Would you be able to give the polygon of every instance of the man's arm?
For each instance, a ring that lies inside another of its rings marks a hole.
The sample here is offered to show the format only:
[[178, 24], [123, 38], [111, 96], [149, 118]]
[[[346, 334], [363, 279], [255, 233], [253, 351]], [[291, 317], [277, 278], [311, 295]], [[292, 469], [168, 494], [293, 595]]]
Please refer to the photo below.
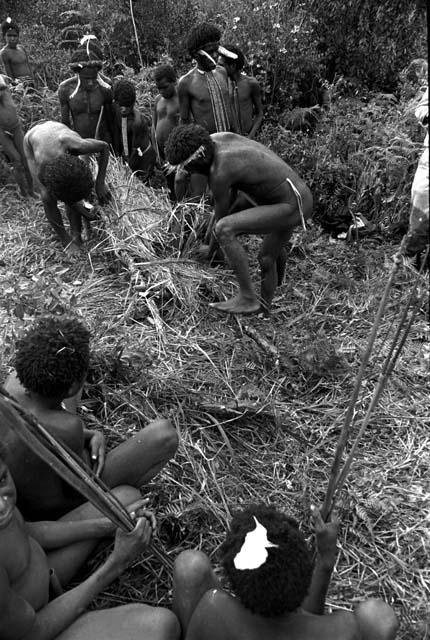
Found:
[[179, 109], [179, 124], [189, 124], [192, 122], [191, 111], [190, 96], [187, 79], [184, 77], [179, 80], [178, 87]]
[[251, 95], [251, 99], [253, 104], [254, 118], [253, 122], [252, 127], [248, 135], [250, 139], [254, 138], [261, 125], [264, 116], [264, 112], [262, 103], [260, 86], [256, 80], [253, 77], [250, 82]]
[[8, 55], [7, 50], [5, 47], [0, 53], [0, 58], [3, 64], [5, 71], [6, 75], [12, 80], [14, 79], [11, 63], [10, 59]]
[[324, 609], [326, 596], [331, 577], [335, 564], [337, 552], [336, 543], [338, 528], [338, 520], [335, 518], [333, 522], [326, 523], [323, 521], [319, 510], [312, 506], [311, 516], [315, 530], [317, 553], [311, 584], [309, 592], [302, 605], [304, 610], [316, 615], [324, 615]]
[[71, 238], [65, 229], [61, 214], [57, 204], [57, 200], [50, 197], [44, 189], [41, 194], [41, 197], [45, 212], [47, 218], [54, 230], [64, 247], [68, 246], [71, 242]]
[[36, 616], [34, 609], [29, 604], [29, 603], [11, 589], [8, 575], [3, 567], [0, 567], [0, 638], [3, 640], [21, 640], [33, 626]]
[[[72, 625], [85, 611], [92, 600], [96, 596], [123, 572], [133, 559], [148, 546], [152, 533], [152, 527], [150, 521], [147, 517], [142, 517], [138, 521], [134, 530], [129, 534], [117, 531], [114, 550], [101, 567], [82, 583], [76, 587], [56, 598], [35, 614], [28, 603], [15, 595], [15, 601], [9, 586], [10, 605], [2, 621], [0, 604], [0, 627], [0, 640], [55, 640], [60, 633]], [[15, 620], [15, 628], [10, 629], [4, 624], [8, 620]], [[20, 625], [20, 629], [16, 629], [16, 625]], [[10, 608], [15, 605], [14, 611]]]
[[212, 191], [214, 199], [214, 214], [211, 223], [211, 227], [208, 231], [210, 234], [208, 253], [208, 259], [211, 260], [213, 254], [217, 247], [218, 243], [216, 236], [215, 229], [216, 223], [222, 218], [228, 215], [232, 201], [232, 191], [228, 182], [221, 179], [217, 184], [211, 184]]
[[61, 83], [58, 89], [58, 96], [60, 104], [61, 122], [70, 128], [72, 128], [70, 108], [69, 105], [69, 87], [64, 83], [68, 82], [66, 81]]
[[81, 521], [53, 521], [27, 522], [26, 525], [29, 535], [37, 541], [44, 550], [48, 550], [61, 548], [80, 541], [108, 537], [113, 535], [115, 527], [107, 518], [102, 517]]
[[110, 201], [111, 195], [105, 184], [105, 180], [109, 157], [109, 145], [104, 141], [91, 138], [85, 139], [77, 135], [71, 135], [65, 142], [68, 151], [76, 155], [98, 154], [98, 171], [95, 183], [95, 187], [96, 193], [101, 204]]
[[420, 100], [415, 110], [415, 114], [416, 118], [420, 121], [420, 123], [424, 125], [428, 125], [429, 98], [429, 92], [427, 88]]

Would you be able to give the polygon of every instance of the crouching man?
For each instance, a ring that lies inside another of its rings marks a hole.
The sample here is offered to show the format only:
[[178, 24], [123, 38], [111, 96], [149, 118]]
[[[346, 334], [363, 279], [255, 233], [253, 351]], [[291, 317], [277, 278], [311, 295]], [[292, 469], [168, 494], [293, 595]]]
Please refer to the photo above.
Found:
[[[40, 194], [46, 215], [63, 246], [69, 254], [79, 253], [82, 242], [82, 217], [91, 220], [95, 218], [93, 207], [88, 203], [82, 201], [90, 196], [94, 183], [89, 164], [79, 156], [98, 153], [98, 172], [95, 182], [95, 189], [100, 205], [108, 202], [111, 196], [105, 184], [105, 179], [109, 156], [108, 144], [101, 140], [83, 138], [64, 124], [53, 121], [47, 121], [36, 125], [27, 132], [24, 138], [24, 152], [36, 188]], [[66, 232], [58, 205], [58, 201], [64, 202], [70, 225], [70, 234]]]

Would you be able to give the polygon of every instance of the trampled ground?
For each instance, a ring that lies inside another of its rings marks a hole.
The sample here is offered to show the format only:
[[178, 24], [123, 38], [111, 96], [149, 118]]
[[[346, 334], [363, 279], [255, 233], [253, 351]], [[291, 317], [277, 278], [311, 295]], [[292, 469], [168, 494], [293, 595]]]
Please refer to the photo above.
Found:
[[[12, 359], [14, 335], [36, 316], [48, 312], [72, 312], [85, 319], [92, 331], [93, 360], [83, 400], [83, 415], [88, 424], [102, 428], [112, 443], [119, 441], [158, 415], [169, 416], [182, 436], [178, 455], [148, 489], [159, 521], [160, 539], [156, 543], [172, 561], [183, 548], [201, 548], [214, 558], [232, 509], [243, 503], [262, 500], [275, 503], [294, 515], [308, 534], [309, 506], [322, 502], [344, 414], [381, 295], [392, 266], [394, 247], [366, 240], [358, 247], [330, 241], [315, 227], [298, 235], [288, 260], [287, 277], [276, 298], [271, 318], [222, 316], [207, 306], [209, 301], [230, 295], [235, 286], [231, 273], [225, 268], [210, 269], [194, 261], [196, 219], [203, 214], [201, 208], [188, 209], [186, 224], [180, 211], [173, 214], [165, 196], [142, 186], [113, 161], [109, 176], [116, 195], [81, 259], [69, 262], [53, 239], [40, 204], [29, 206], [8, 186], [0, 193], [0, 322], [2, 373], [6, 373]], [[401, 639], [426, 638], [430, 579], [429, 560], [430, 454], [428, 383], [429, 348], [427, 319], [421, 309], [391, 379], [360, 446], [338, 506], [342, 524], [339, 540], [339, 556], [327, 602], [331, 609], [347, 607], [368, 596], [381, 596], [394, 606], [401, 619]], [[169, 563], [150, 556], [138, 563], [97, 601], [99, 606], [133, 601], [168, 604], [170, 600]], [[399, 312], [417, 278], [412, 270], [403, 267], [395, 278], [374, 353], [366, 372], [364, 391], [356, 410], [360, 418], [372, 393]], [[248, 242], [256, 285], [258, 281], [253, 241]]]

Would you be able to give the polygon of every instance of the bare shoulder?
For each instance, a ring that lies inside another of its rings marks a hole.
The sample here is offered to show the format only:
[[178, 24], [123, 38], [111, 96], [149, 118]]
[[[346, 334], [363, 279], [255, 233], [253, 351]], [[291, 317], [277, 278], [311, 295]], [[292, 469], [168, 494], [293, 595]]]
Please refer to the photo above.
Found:
[[178, 81], [178, 89], [182, 84], [182, 86], [187, 85], [191, 81], [195, 74], [195, 70], [196, 69], [192, 68], [185, 74], [180, 77]]
[[69, 97], [69, 93], [76, 88], [77, 84], [77, 80], [76, 77], [72, 77], [62, 81], [59, 85], [58, 88], [58, 94], [60, 98], [63, 97]]

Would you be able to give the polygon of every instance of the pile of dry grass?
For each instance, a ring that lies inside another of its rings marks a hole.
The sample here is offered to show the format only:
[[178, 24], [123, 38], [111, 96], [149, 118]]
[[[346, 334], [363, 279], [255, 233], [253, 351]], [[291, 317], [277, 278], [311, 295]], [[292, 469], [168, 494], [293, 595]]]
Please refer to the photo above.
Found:
[[[114, 190], [114, 204], [105, 210], [94, 237], [88, 241], [88, 257], [70, 263], [52, 240], [40, 204], [32, 209], [12, 194], [2, 194], [3, 215], [0, 281], [3, 293], [0, 310], [3, 365], [11, 365], [13, 336], [32, 318], [40, 313], [71, 311], [85, 318], [93, 333], [93, 359], [82, 410], [88, 424], [103, 428], [111, 442], [117, 442], [159, 415], [170, 416], [182, 438], [176, 459], [147, 487], [158, 517], [161, 542], [172, 560], [183, 549], [200, 548], [215, 558], [232, 510], [240, 504], [260, 500], [275, 503], [294, 515], [309, 535], [309, 506], [322, 502], [344, 412], [391, 263], [392, 247], [366, 243], [357, 248], [338, 242], [330, 245], [315, 227], [297, 236], [288, 260], [286, 283], [278, 290], [271, 318], [224, 316], [209, 308], [206, 302], [230, 294], [235, 286], [231, 273], [225, 268], [210, 269], [192, 260], [203, 207], [193, 211], [195, 223], [188, 223], [189, 241], [178, 248], [182, 231], [171, 219], [183, 220], [180, 208], [173, 212], [166, 196], [142, 185], [119, 164], [112, 162], [108, 176]], [[422, 310], [362, 444], [342, 495], [338, 562], [327, 601], [331, 608], [349, 607], [362, 598], [380, 595], [394, 606], [402, 621], [401, 638], [410, 640], [425, 637], [430, 578], [426, 516], [430, 503], [428, 409], [428, 330]], [[155, 556], [140, 560], [98, 600], [98, 604], [119, 604], [132, 600], [169, 604], [171, 586], [169, 573]], [[380, 330], [380, 336], [367, 373], [357, 412], [364, 410], [376, 380], [392, 326], [415, 278], [406, 268], [397, 276]], [[258, 279], [254, 240], [247, 241], [255, 284]]]

